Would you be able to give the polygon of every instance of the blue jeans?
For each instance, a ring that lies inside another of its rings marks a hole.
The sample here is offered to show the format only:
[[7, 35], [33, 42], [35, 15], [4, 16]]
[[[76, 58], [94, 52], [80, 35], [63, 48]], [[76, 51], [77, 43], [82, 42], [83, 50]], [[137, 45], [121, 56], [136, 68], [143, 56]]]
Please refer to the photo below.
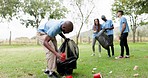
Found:
[[128, 33], [122, 33], [120, 39], [121, 52], [121, 54], [119, 55], [124, 56], [124, 46], [126, 50], [126, 55], [129, 55], [129, 49], [127, 41]]
[[[95, 45], [97, 40], [95, 39], [97, 38], [93, 38], [92, 43], [92, 49], [94, 53], [95, 51]], [[98, 49], [100, 53], [101, 51], [101, 46], [99, 42], [98, 43]]]

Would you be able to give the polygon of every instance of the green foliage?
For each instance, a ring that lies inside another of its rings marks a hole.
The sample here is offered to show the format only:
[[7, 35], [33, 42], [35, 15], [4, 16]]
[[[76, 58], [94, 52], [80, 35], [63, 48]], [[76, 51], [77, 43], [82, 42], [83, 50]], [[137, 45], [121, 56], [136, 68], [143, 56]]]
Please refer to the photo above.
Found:
[[49, 18], [53, 19], [57, 19], [64, 18], [66, 13], [67, 13], [67, 8], [64, 6], [60, 6], [62, 5], [58, 2], [55, 2], [54, 0], [49, 2], [51, 3], [49, 4], [53, 4], [51, 7], [50, 11], [48, 12], [50, 12], [49, 17]]
[[115, 0], [114, 4], [112, 6], [112, 11], [115, 17], [115, 13], [116, 14], [118, 10], [123, 10], [125, 15], [130, 15], [134, 13], [135, 14], [137, 14], [137, 11], [140, 9], [136, 8], [135, 3], [138, 1], [136, 0]]
[[148, 13], [148, 1], [146, 0], [139, 0], [135, 5], [138, 7], [135, 7], [140, 9], [138, 12], [139, 14]]
[[[141, 14], [145, 13], [148, 11], [146, 10], [145, 12], [145, 9], [147, 9], [145, 6], [148, 4], [147, 1], [143, 0], [115, 0], [113, 6], [112, 4], [112, 9], [113, 19], [115, 19], [116, 14], [118, 10], [123, 10], [125, 15], [129, 16], [130, 20], [130, 25], [132, 30], [133, 36], [133, 41], [135, 44], [135, 35], [137, 27], [143, 24], [147, 24], [143, 22], [145, 22], [145, 21], [142, 17], [142, 19], [139, 18]], [[143, 9], [143, 11], [140, 10]]]
[[144, 13], [148, 13], [148, 6], [147, 8], [148, 4], [148, 1], [146, 0], [115, 0], [114, 4], [112, 6], [112, 12], [115, 17], [115, 13], [116, 14], [118, 10], [123, 10], [125, 14], [126, 15], [130, 15], [134, 14], [135, 15], [139, 15]]
[[66, 12], [67, 12], [67, 9], [58, 2], [54, 0], [49, 0], [51, 1], [47, 0], [24, 0], [24, 2], [22, 2], [22, 7], [23, 11], [26, 15], [28, 14], [32, 17], [25, 19], [21, 19], [23, 25], [24, 24], [27, 26], [25, 27], [32, 26], [37, 28], [41, 20], [48, 14], [50, 18], [55, 19], [59, 19], [64, 17]]
[[12, 20], [12, 17], [16, 16], [19, 10], [20, 6], [20, 4], [19, 0], [0, 0], [0, 17], [9, 21]]

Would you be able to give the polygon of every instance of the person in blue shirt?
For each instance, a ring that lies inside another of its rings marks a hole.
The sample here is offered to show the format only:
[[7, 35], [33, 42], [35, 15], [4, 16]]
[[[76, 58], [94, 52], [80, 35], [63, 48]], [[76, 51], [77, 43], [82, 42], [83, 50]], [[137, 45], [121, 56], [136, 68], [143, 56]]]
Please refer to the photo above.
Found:
[[105, 30], [108, 36], [111, 41], [112, 45], [111, 46], [109, 46], [107, 50], [108, 52], [108, 57], [111, 57], [110, 52], [110, 47], [111, 47], [112, 52], [112, 56], [114, 56], [114, 49], [113, 40], [114, 36], [113, 38], [113, 32], [114, 26], [112, 20], [107, 20], [105, 16], [103, 15], [102, 14], [101, 18], [104, 22], [102, 25], [102, 29], [106, 29]]
[[120, 19], [120, 43], [121, 49], [121, 53], [119, 57], [119, 58], [123, 58], [124, 56], [124, 46], [126, 50], [126, 54], [125, 58], [129, 58], [129, 49], [128, 45], [127, 40], [129, 29], [128, 22], [127, 24], [127, 19], [121, 15], [125, 14], [124, 13], [122, 10], [119, 10], [117, 13], [117, 17], [121, 18]]
[[[95, 50], [96, 38], [95, 38], [98, 33], [101, 29], [101, 24], [99, 23], [99, 19], [94, 19], [94, 24], [92, 30], [93, 30], [92, 39], [92, 46], [93, 54], [90, 56], [95, 56]], [[98, 42], [99, 56], [100, 58], [101, 56], [100, 51], [101, 53], [101, 46], [99, 42]]]
[[55, 37], [58, 33], [62, 38], [67, 39], [63, 34], [63, 33], [65, 34], [73, 31], [73, 23], [70, 21], [65, 21], [53, 20], [49, 20], [49, 21], [38, 27], [37, 36], [40, 42], [43, 46], [45, 50], [46, 54], [47, 65], [47, 69], [43, 72], [45, 73], [50, 77], [59, 78], [56, 72], [56, 61], [58, 57], [58, 59], [62, 59], [65, 57], [60, 56], [62, 55], [58, 53], [57, 46], [57, 42]]

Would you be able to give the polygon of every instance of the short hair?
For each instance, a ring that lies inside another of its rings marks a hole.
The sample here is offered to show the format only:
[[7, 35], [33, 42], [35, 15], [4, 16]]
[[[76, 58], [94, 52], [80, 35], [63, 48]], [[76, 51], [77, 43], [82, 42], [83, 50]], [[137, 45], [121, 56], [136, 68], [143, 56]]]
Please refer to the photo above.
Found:
[[122, 16], [124, 13], [122, 10], [119, 10], [117, 11], [121, 13]]

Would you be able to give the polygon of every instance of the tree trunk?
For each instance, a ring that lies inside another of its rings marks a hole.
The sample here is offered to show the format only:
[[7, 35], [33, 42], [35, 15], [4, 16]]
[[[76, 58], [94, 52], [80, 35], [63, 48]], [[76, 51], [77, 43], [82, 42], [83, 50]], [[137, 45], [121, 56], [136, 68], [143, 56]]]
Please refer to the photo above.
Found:
[[76, 37], [76, 44], [78, 45], [79, 44], [78, 41], [80, 39], [78, 39], [82, 28], [84, 23], [82, 22], [81, 21], [81, 25], [78, 33]]
[[79, 38], [77, 34], [76, 39], [76, 43], [78, 46], [79, 41], [78, 43], [78, 38]]
[[133, 43], [135, 43], [135, 41], [136, 29], [134, 25], [133, 34]]
[[[37, 24], [36, 30], [37, 30], [39, 26], [39, 22], [37, 18], [36, 22]], [[39, 45], [39, 41], [36, 35], [36, 44]]]
[[9, 41], [9, 45], [11, 45], [11, 38], [12, 34], [11, 36], [11, 30], [10, 32]]
[[140, 36], [140, 42], [142, 42], [142, 36]]
[[137, 33], [137, 42], [139, 42], [139, 30]]
[[88, 42], [90, 45], [91, 40], [90, 42], [90, 37], [88, 37]]

